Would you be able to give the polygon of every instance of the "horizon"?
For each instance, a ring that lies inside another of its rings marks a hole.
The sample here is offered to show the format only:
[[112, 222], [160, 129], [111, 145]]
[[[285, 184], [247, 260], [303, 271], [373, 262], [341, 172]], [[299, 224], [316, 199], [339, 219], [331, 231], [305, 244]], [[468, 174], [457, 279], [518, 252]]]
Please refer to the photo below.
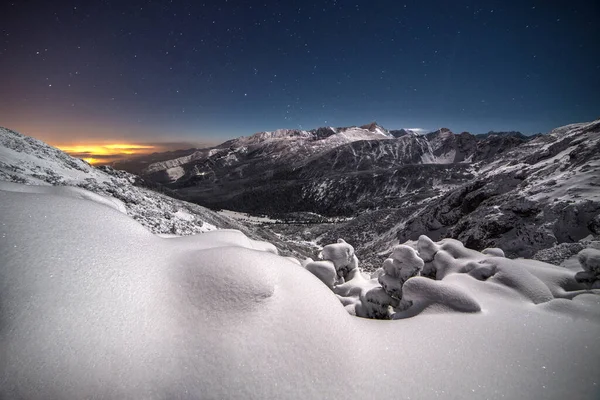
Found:
[[[74, 143], [58, 143], [44, 140], [43, 137], [35, 136], [29, 133], [8, 127], [7, 128], [43, 141], [53, 146], [76, 158], [80, 158], [93, 165], [110, 165], [116, 162], [162, 153], [199, 149], [214, 147], [233, 139], [248, 137], [261, 132], [271, 132], [277, 130], [300, 130], [309, 131], [325, 127], [342, 128], [361, 127], [374, 123], [388, 131], [401, 130], [413, 131], [419, 135], [425, 135], [441, 129], [448, 129], [456, 135], [465, 132], [474, 135], [508, 132], [517, 132], [527, 136], [532, 136], [538, 134], [547, 134], [559, 125], [546, 132], [525, 133], [515, 129], [499, 130], [492, 129], [487, 131], [473, 132], [442, 126], [433, 129], [404, 127], [398, 128], [389, 128], [375, 121], [364, 124], [360, 124], [337, 126], [330, 125], [307, 128], [279, 128], [271, 130], [261, 130], [243, 135], [213, 141], [207, 140], [195, 142], [189, 141], [174, 142], [162, 141], [144, 141], [116, 143], [106, 139], [99, 141], [86, 141]], [[583, 123], [592, 121], [578, 121], [563, 125], [568, 125], [572, 123]]]
[[596, 22], [600, 5], [579, 1], [565, 3], [528, 1], [506, 4], [492, 2], [376, 2], [359, 0], [351, 4], [335, 1], [293, 3], [267, 0], [258, 5], [240, 1], [192, 3], [134, 1], [115, 3], [94, 0], [80, 4], [67, 0], [44, 2], [35, 0], [27, 3], [8, 3], [1, 5], [0, 22], [2, 29], [0, 79], [5, 95], [0, 97], [0, 124], [51, 143], [65, 146], [161, 143], [216, 143], [261, 131], [355, 125], [375, 120], [388, 129], [406, 127], [431, 131], [445, 126], [456, 132], [518, 131], [530, 135], [572, 123], [594, 120], [600, 107], [600, 54], [596, 50], [600, 27]]
[[[105, 143], [103, 144], [93, 143], [81, 145], [54, 144], [50, 143], [49, 144], [76, 158], [80, 158], [93, 165], [110, 165], [116, 162], [162, 153], [214, 147], [231, 140], [243, 137], [248, 137], [259, 133], [272, 131], [261, 130], [247, 135], [228, 138], [221, 142], [199, 142], [195, 143], [189, 142], [147, 142], [112, 144]], [[474, 135], [494, 133], [514, 132], [529, 136], [540, 134], [548, 134], [549, 132], [541, 132], [529, 134], [514, 130], [499, 131], [495, 130], [490, 130], [486, 132], [470, 132], [462, 130], [457, 131], [444, 126], [435, 129], [415, 128], [396, 128], [390, 129], [381, 125], [375, 121], [373, 122], [388, 131], [403, 130], [411, 131], [419, 135], [426, 135], [441, 129], [449, 129], [453, 134], [468, 133]], [[370, 124], [331, 127], [338, 129], [343, 129], [355, 127], [362, 127]], [[308, 131], [319, 129], [327, 126], [320, 126], [307, 129], [298, 129]], [[295, 130], [298, 128], [280, 128], [277, 130]]]

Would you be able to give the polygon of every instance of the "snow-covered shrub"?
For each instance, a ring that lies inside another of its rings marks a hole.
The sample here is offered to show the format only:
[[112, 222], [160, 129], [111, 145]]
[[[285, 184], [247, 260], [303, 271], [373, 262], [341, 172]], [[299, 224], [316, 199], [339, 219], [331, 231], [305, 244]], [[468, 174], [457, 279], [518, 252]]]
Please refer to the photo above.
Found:
[[600, 276], [600, 249], [588, 248], [583, 250], [578, 253], [578, 259], [584, 270], [593, 273], [598, 276]]
[[578, 282], [587, 284], [593, 289], [600, 289], [600, 249], [588, 248], [580, 251], [578, 254], [578, 259], [584, 271], [578, 272], [575, 276], [575, 278]]
[[417, 247], [418, 253], [421, 258], [424, 262], [424, 266], [421, 272], [421, 276], [424, 276], [429, 278], [436, 279], [436, 269], [434, 268], [433, 261], [436, 254], [439, 251], [440, 247], [435, 243], [426, 235], [422, 235], [418, 238]]
[[413, 316], [417, 314], [426, 308], [433, 305], [441, 309], [466, 313], [473, 313], [481, 310], [479, 303], [467, 292], [459, 288], [441, 281], [434, 281], [421, 277], [417, 277], [409, 280], [404, 286], [405, 299], [403, 301], [409, 303], [411, 307], [406, 310], [402, 310], [394, 315], [393, 319], [400, 319]]
[[354, 248], [342, 239], [338, 239], [337, 243], [326, 245], [320, 254], [321, 261], [315, 261], [309, 258], [302, 262], [303, 267], [312, 273], [334, 292], [349, 313], [361, 317], [377, 319], [390, 319], [398, 309], [404, 310], [410, 306], [410, 302], [402, 302], [402, 286], [409, 278], [418, 275], [423, 266], [423, 261], [411, 247], [401, 245], [394, 248], [390, 257], [376, 273], [371, 276], [362, 273], [358, 265], [359, 261], [354, 252]]
[[407, 280], [412, 277], [417, 276], [424, 266], [424, 261], [419, 257], [414, 249], [405, 245], [399, 245], [394, 248], [390, 257], [383, 262], [383, 273], [378, 277], [378, 281], [388, 295], [398, 300], [402, 299], [402, 287]]
[[321, 280], [337, 297], [349, 314], [361, 317], [377, 319], [401, 319], [415, 316], [423, 312], [450, 312], [473, 313], [481, 311], [481, 307], [471, 289], [455, 282], [473, 282], [472, 278], [479, 281], [478, 285], [492, 285], [495, 290], [505, 291], [507, 295], [516, 295], [532, 304], [544, 304], [556, 299], [569, 299], [588, 292], [585, 288], [600, 289], [600, 249], [587, 249], [579, 254], [584, 271], [576, 274], [565, 269], [536, 261], [524, 260], [513, 260], [505, 258], [501, 249], [491, 248], [481, 252], [466, 248], [460, 241], [448, 238], [435, 242], [423, 234], [415, 245], [410, 243], [395, 246], [383, 265], [370, 276], [361, 272], [353, 247], [340, 238], [337, 243], [326, 245], [320, 255], [322, 261], [306, 260], [301, 264]]
[[360, 304], [357, 308], [356, 316], [359, 316], [374, 319], [390, 319], [393, 314], [392, 307], [398, 306], [398, 301], [387, 294], [385, 290], [381, 287], [374, 287], [366, 292]]
[[347, 243], [342, 239], [338, 239], [338, 243], [325, 245], [321, 253], [321, 258], [333, 262], [337, 275], [345, 280], [350, 279], [352, 274], [356, 273], [358, 266], [358, 260], [355, 255], [353, 246]]
[[393, 314], [393, 307], [397, 305], [398, 301], [385, 292], [376, 279], [362, 273], [358, 266], [359, 261], [354, 252], [354, 248], [342, 239], [338, 239], [337, 243], [326, 245], [319, 255], [321, 259], [317, 261], [308, 258], [302, 262], [302, 266], [318, 278], [330, 289], [336, 294], [339, 300], [350, 314], [361, 317], [379, 319], [390, 319]]

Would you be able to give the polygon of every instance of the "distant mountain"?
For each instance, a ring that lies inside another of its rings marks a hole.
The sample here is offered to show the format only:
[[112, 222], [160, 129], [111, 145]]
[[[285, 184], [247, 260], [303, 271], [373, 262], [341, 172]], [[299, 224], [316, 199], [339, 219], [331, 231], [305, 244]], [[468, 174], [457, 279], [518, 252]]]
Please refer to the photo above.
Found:
[[188, 149], [176, 150], [165, 152], [157, 152], [141, 156], [137, 156], [129, 159], [118, 160], [111, 163], [110, 166], [118, 170], [125, 170], [133, 174], [140, 175], [147, 166], [153, 163], [185, 157], [199, 150], [195, 148]]
[[413, 131], [406, 129], [400, 129], [398, 130], [390, 130], [389, 132], [393, 137], [398, 138], [399, 138], [406, 135], [417, 135], [417, 133]]
[[291, 129], [282, 129], [270, 132], [260, 132], [248, 137], [243, 137], [228, 141], [218, 146], [208, 149], [199, 150], [183, 157], [150, 164], [141, 174], [155, 181], [168, 184], [177, 182], [179, 187], [186, 185], [186, 181], [196, 181], [199, 176], [203, 178], [214, 173], [218, 169], [231, 169], [231, 173], [241, 178], [248, 175], [273, 170], [280, 166], [300, 162], [307, 158], [344, 144], [360, 140], [377, 139], [385, 140], [394, 138], [386, 131], [375, 123], [362, 127], [354, 127], [342, 128], [324, 127], [308, 131]]
[[518, 131], [503, 131], [499, 132], [493, 131], [489, 131], [488, 133], [484, 133], [475, 135], [476, 137], [481, 138], [486, 138], [492, 136], [511, 137], [515, 137], [526, 140], [531, 140], [543, 134], [541, 133], [536, 134], [532, 135], [525, 135], [522, 133]]
[[[470, 164], [481, 159], [489, 159], [527, 140], [518, 138], [489, 136], [482, 139], [467, 133], [456, 135], [446, 128], [422, 136], [410, 130], [388, 131], [374, 122], [358, 127], [333, 128], [324, 127], [308, 131], [298, 130], [281, 130], [257, 133], [251, 136], [231, 140], [213, 148], [194, 151], [180, 157], [149, 164], [141, 173], [144, 178], [167, 186], [186, 199], [217, 209], [222, 208], [253, 212], [280, 213], [300, 211], [318, 212], [327, 215], [351, 215], [364, 210], [388, 205], [402, 199], [430, 198], [473, 178]], [[135, 171], [122, 163], [122, 168]]]

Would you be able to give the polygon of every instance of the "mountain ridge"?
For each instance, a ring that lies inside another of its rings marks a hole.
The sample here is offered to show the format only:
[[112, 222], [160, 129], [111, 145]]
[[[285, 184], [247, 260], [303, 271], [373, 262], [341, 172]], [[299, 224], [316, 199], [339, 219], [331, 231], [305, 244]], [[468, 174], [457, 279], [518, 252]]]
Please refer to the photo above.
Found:
[[[329, 197], [330, 201], [315, 209], [321, 191], [326, 187], [356, 191], [356, 187], [365, 187], [364, 197], [369, 194], [364, 182], [383, 174], [387, 181], [408, 171], [402, 166], [411, 165], [470, 163], [484, 159], [489, 159], [528, 140], [519, 137], [494, 135], [479, 138], [468, 133], [454, 134], [446, 127], [424, 135], [406, 129], [401, 132], [388, 131], [373, 122], [367, 125], [342, 128], [324, 127], [306, 131], [294, 129], [261, 132], [231, 140], [209, 149], [202, 149], [180, 158], [150, 164], [140, 173], [144, 178], [166, 185], [190, 201], [216, 208], [230, 208], [248, 212], [273, 211], [260, 208], [276, 189], [278, 198], [286, 199], [277, 206], [278, 212], [288, 211], [313, 211], [332, 216], [358, 212], [362, 208], [351, 205], [352, 200], [345, 197], [337, 206], [335, 197]], [[317, 185], [306, 180], [332, 174], [340, 175], [341, 181], [328, 180]], [[464, 179], [444, 181], [444, 186], [462, 183]], [[396, 191], [386, 193], [402, 195], [405, 190], [399, 187]], [[435, 189], [426, 196], [436, 196], [440, 192]], [[343, 179], [342, 174], [355, 174], [348, 179]], [[468, 169], [456, 167], [461, 171]]]
[[[538, 257], [546, 261], [559, 262], [581, 247], [578, 243], [589, 235], [594, 241], [600, 232], [600, 199], [596, 195], [600, 183], [594, 174], [598, 172], [600, 121], [559, 127], [544, 135], [525, 136], [517, 132], [490, 132], [476, 136], [466, 132], [455, 134], [446, 127], [423, 135], [405, 130], [401, 132], [386, 131], [389, 136], [375, 135], [378, 125], [374, 123], [348, 129], [322, 128], [311, 131], [280, 131], [275, 135], [255, 135], [228, 141], [226, 149], [218, 147], [189, 165], [178, 165], [186, 174], [167, 185], [184, 197], [216, 209], [223, 208], [260, 214], [279, 215], [294, 212], [315, 212], [323, 215], [352, 217], [347, 222], [338, 224], [324, 235], [319, 234], [319, 228], [296, 227], [304, 232], [299, 236], [290, 228], [272, 227], [280, 233], [323, 244], [341, 237], [352, 238], [358, 250], [374, 259], [389, 249], [390, 244], [417, 239], [420, 234], [426, 234], [437, 240], [446, 237], [458, 238], [472, 248], [501, 247], [510, 257]], [[366, 225], [378, 233], [370, 237]]]

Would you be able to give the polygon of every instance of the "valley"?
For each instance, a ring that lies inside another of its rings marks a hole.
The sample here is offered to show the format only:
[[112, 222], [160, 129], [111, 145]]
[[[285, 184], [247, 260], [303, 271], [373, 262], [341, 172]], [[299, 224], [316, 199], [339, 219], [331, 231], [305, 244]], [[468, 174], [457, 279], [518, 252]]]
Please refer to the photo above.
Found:
[[[447, 237], [459, 239], [471, 248], [482, 250], [488, 247], [500, 247], [511, 257], [529, 257], [559, 263], [581, 250], [588, 242], [597, 240], [600, 233], [600, 121], [559, 127], [548, 134], [527, 137], [517, 132], [509, 132], [474, 135], [464, 132], [457, 135], [445, 128], [423, 135], [406, 130], [389, 131], [375, 123], [357, 127], [337, 128], [325, 127], [309, 131], [281, 130], [233, 139], [213, 148], [190, 151], [183, 156], [159, 161], [149, 163], [140, 173], [144, 179], [164, 186], [181, 198], [217, 210], [225, 209], [265, 217], [278, 223], [261, 222], [261, 227], [300, 249], [305, 256], [312, 256], [319, 247], [340, 237], [351, 240], [368, 268], [377, 266], [394, 245], [416, 239], [423, 233], [437, 240]], [[122, 162], [114, 167], [128, 170], [130, 164]]]

